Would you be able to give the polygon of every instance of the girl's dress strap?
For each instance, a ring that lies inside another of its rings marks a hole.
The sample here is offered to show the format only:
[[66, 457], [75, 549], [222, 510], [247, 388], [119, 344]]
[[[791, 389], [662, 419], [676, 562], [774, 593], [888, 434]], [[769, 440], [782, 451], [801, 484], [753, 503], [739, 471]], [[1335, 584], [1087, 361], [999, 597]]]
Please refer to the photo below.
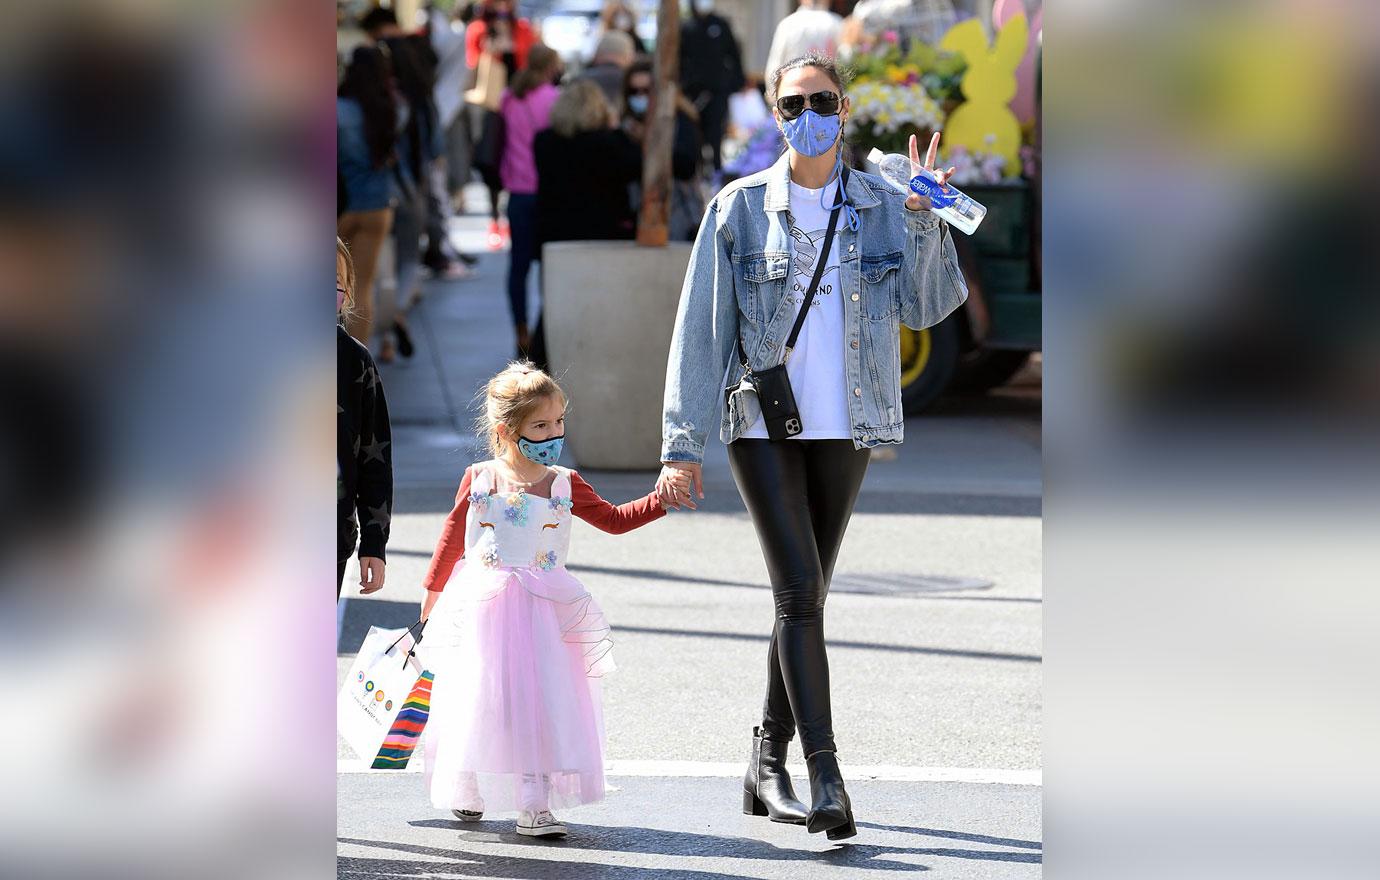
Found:
[[471, 493], [489, 494], [493, 487], [493, 476], [489, 467], [481, 462], [472, 466]]
[[572, 493], [572, 487], [570, 473], [570, 469], [554, 464], [553, 468], [556, 472], [556, 476], [552, 484], [551, 493], [552, 498], [557, 497], [570, 498]]

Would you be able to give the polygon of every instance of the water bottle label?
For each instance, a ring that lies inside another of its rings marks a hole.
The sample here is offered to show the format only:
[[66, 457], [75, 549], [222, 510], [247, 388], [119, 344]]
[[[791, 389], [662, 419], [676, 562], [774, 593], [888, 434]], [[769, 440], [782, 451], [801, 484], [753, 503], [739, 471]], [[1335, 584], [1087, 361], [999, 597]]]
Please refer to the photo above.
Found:
[[922, 174], [911, 178], [910, 187], [915, 193], [930, 198], [932, 208], [944, 208], [953, 206], [961, 196], [959, 192], [951, 187], [942, 187], [935, 181]]

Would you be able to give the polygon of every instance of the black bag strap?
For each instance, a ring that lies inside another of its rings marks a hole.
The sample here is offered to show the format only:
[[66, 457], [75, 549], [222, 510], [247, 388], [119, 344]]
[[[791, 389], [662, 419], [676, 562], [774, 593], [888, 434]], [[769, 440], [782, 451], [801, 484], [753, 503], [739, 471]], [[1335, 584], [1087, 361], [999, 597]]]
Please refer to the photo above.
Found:
[[417, 632], [413, 635], [414, 641], [413, 647], [403, 656], [403, 666], [406, 667], [408, 658], [415, 656], [415, 646], [421, 642], [422, 634], [428, 620], [420, 620], [409, 626], [402, 636], [401, 636], [385, 651], [385, 655], [390, 652], [415, 628]]
[[[827, 264], [841, 210], [846, 202], [846, 189], [843, 202], [835, 206], [830, 214], [825, 236], [816, 264], [810, 285], [784, 347], [782, 363], [786, 361], [799, 336]], [[736, 338], [738, 354], [746, 374], [751, 369], [739, 335]], [[849, 173], [848, 165], [843, 165], [841, 170], [840, 187], [845, 189]]]

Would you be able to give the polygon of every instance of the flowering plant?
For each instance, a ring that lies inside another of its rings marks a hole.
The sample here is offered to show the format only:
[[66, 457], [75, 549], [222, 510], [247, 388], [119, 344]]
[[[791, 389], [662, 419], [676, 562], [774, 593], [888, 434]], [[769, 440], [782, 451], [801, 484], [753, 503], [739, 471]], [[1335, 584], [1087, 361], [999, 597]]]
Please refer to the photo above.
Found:
[[722, 169], [716, 176], [715, 189], [732, 180], [752, 174], [770, 167], [779, 159], [785, 149], [784, 139], [773, 118], [769, 116], [752, 130], [746, 141], [735, 151], [730, 150]]
[[959, 83], [966, 66], [962, 57], [954, 53], [942, 52], [921, 41], [913, 41], [904, 53], [894, 31], [888, 31], [874, 37], [870, 37], [847, 58], [855, 78], [848, 90], [853, 102], [846, 133], [854, 143], [867, 148], [876, 147], [886, 152], [906, 152], [911, 134], [925, 142], [931, 132], [942, 127], [947, 111], [960, 100]]
[[1019, 149], [1023, 167], [1016, 169], [1008, 169], [1005, 155], [990, 154], [982, 150], [969, 152], [963, 145], [956, 145], [948, 150], [942, 150], [937, 162], [937, 167], [952, 167], [956, 170], [947, 178], [955, 185], [961, 187], [975, 184], [990, 185], [1016, 182], [1023, 176], [1027, 178], [1033, 176], [1034, 149], [1028, 145]]
[[852, 69], [855, 83], [871, 81], [897, 84], [919, 82], [931, 98], [942, 105], [951, 107], [962, 100], [960, 84], [967, 65], [960, 54], [940, 50], [920, 40], [912, 40], [906, 51], [902, 52], [895, 31], [888, 31], [876, 37], [865, 37], [862, 46], [853, 49], [846, 59]]
[[945, 113], [915, 78], [906, 81], [894, 82], [865, 81], [855, 84], [850, 90], [853, 111], [848, 118], [846, 134], [850, 140], [877, 147], [886, 152], [906, 152], [909, 135], [924, 136], [943, 125]]

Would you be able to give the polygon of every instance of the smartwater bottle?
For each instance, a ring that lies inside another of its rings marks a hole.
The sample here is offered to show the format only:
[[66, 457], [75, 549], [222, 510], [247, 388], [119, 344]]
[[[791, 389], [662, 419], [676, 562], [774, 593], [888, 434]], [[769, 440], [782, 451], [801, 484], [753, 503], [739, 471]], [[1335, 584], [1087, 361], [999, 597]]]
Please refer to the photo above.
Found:
[[867, 159], [879, 167], [879, 174], [903, 190], [908, 188], [918, 194], [930, 198], [931, 210], [937, 215], [966, 234], [972, 235], [988, 212], [985, 207], [951, 185], [940, 185], [930, 171], [922, 168], [912, 177], [912, 163], [908, 156], [896, 153], [884, 154], [879, 149], [873, 149]]

